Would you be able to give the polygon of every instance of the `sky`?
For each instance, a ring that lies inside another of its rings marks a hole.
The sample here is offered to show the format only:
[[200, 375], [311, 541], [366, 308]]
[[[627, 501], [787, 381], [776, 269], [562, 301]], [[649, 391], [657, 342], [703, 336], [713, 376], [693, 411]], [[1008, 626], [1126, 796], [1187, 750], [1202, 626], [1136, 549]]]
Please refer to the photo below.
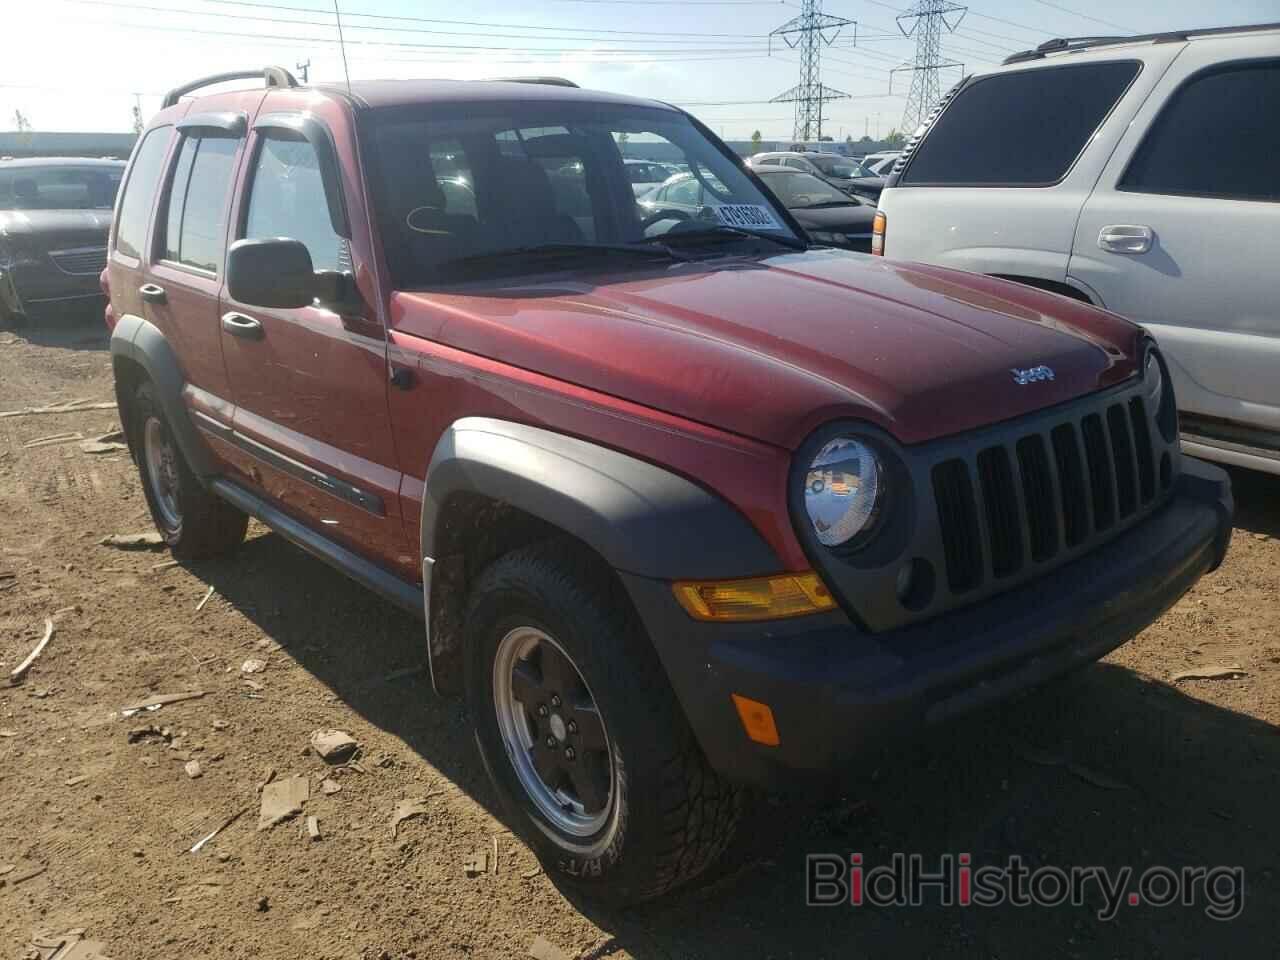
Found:
[[[747, 139], [758, 129], [766, 140], [791, 138], [794, 105], [766, 102], [799, 81], [798, 54], [768, 32], [800, 13], [799, 0], [475, 0], [447, 3], [426, 0], [338, 0], [351, 80], [398, 77], [478, 78], [542, 74], [564, 76], [585, 87], [664, 100], [684, 106], [727, 139]], [[342, 80], [343, 67], [332, 0], [0, 0], [0, 129], [13, 130], [18, 109], [38, 131], [128, 131], [136, 103], [145, 119], [158, 109], [165, 89], [201, 75], [274, 63], [291, 68], [308, 61], [311, 80]], [[1280, 0], [1106, 0], [980, 0], [947, 16], [956, 29], [943, 39], [943, 54], [973, 73], [1051, 37], [1154, 31], [1280, 20]], [[821, 81], [851, 96], [827, 103], [823, 134], [880, 137], [900, 125], [910, 72], [892, 72], [913, 58], [916, 39], [902, 35], [898, 20], [907, 0], [823, 0], [823, 13], [854, 22], [826, 32]], [[941, 73], [943, 90], [963, 74], [957, 66]]]

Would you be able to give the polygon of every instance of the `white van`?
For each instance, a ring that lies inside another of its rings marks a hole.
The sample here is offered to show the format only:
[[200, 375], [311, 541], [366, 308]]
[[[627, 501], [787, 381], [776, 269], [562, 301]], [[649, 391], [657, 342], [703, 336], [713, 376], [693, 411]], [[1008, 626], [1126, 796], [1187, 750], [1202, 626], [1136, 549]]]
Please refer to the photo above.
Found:
[[1280, 474], [1280, 109], [1280, 23], [1123, 38], [1052, 41], [958, 84], [908, 145], [879, 201], [877, 246], [884, 255], [1006, 277], [1102, 306], [1144, 324], [1161, 343], [1175, 380], [1184, 446], [1191, 454]]

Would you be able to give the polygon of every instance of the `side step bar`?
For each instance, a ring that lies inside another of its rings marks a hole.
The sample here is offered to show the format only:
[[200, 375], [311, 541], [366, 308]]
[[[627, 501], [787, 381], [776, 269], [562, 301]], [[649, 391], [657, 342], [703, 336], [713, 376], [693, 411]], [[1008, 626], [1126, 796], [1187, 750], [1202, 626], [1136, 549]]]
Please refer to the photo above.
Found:
[[1191, 456], [1220, 463], [1225, 463], [1275, 475], [1280, 475], [1280, 452], [1266, 448], [1256, 447], [1247, 444], [1183, 432], [1180, 436], [1182, 451]]
[[222, 477], [210, 480], [210, 488], [225, 500], [262, 522], [274, 531], [357, 582], [420, 618], [425, 618], [423, 593], [420, 588], [398, 578], [371, 562], [309, 528], [240, 486]]

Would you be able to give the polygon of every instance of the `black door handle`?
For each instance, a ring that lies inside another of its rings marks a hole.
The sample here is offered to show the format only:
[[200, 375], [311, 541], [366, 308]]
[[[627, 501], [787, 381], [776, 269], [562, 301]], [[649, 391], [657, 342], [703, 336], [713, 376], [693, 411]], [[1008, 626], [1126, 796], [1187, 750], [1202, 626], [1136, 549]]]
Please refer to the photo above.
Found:
[[244, 314], [232, 311], [224, 314], [221, 320], [222, 329], [234, 336], [246, 339], [259, 340], [264, 337], [264, 330], [261, 323], [257, 320]]
[[142, 285], [139, 289], [139, 293], [144, 302], [156, 304], [164, 304], [166, 301], [166, 294], [164, 288], [152, 283]]

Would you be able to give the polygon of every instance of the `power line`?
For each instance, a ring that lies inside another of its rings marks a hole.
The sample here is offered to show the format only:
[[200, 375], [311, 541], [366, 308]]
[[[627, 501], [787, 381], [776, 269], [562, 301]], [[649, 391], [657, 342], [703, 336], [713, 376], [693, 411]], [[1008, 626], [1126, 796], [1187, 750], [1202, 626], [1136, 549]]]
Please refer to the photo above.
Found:
[[1131, 28], [1120, 25], [1113, 22], [1091, 16], [1047, 0], [1034, 0], [1044, 6], [1052, 8], [1083, 19], [1120, 30], [1127, 34], [1132, 34], [1137, 32]]

